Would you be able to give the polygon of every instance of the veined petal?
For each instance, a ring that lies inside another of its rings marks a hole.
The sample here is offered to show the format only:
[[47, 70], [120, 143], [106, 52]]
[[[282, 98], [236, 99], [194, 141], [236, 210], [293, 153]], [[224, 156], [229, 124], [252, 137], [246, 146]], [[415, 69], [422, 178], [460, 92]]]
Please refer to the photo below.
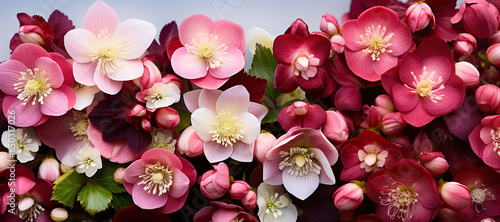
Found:
[[120, 81], [116, 81], [111, 79], [106, 75], [97, 70], [95, 70], [94, 77], [94, 81], [99, 89], [105, 93], [112, 95], [114, 95], [118, 93], [121, 89], [123, 84], [124, 83]]
[[139, 186], [137, 182], [133, 187], [132, 191], [132, 195], [134, 203], [138, 206], [143, 209], [154, 209], [159, 208], [165, 205], [167, 202], [169, 195], [164, 194], [160, 196], [149, 193], [142, 188], [146, 185], [140, 184]]
[[173, 169], [176, 168], [182, 168], [182, 163], [178, 157], [174, 154], [171, 152], [164, 149], [151, 149], [144, 153], [141, 157], [141, 159], [144, 163], [149, 164], [154, 164], [159, 163], [163, 166], [168, 166]]
[[61, 86], [64, 80], [64, 77], [61, 69], [58, 64], [51, 59], [47, 57], [40, 57], [35, 61], [35, 65], [40, 71], [41, 72], [45, 71], [47, 75], [50, 80], [51, 87], [53, 88], [57, 88]]
[[196, 110], [196, 111], [192, 113], [191, 118], [192, 125], [196, 132], [196, 133], [200, 138], [201, 139], [206, 142], [212, 140], [212, 134], [208, 132], [218, 129], [216, 127], [218, 124], [216, 120], [216, 114], [214, 111], [207, 108], [200, 108]]
[[244, 132], [244, 137], [240, 140], [243, 142], [248, 144], [252, 143], [253, 144], [257, 138], [260, 133], [260, 121], [253, 115], [247, 112], [246, 112], [239, 114], [239, 121], [242, 121], [242, 129], [245, 133]]
[[250, 102], [248, 112], [254, 115], [259, 121], [260, 122], [264, 118], [268, 111], [267, 107], [266, 107], [263, 105], [258, 103]]
[[144, 161], [139, 160], [133, 162], [127, 167], [123, 176], [123, 180], [128, 182], [129, 183], [135, 183], [139, 180], [140, 180], [139, 176], [144, 174], [146, 164], [142, 162]]
[[253, 158], [253, 155], [254, 143], [248, 143], [240, 142], [236, 142], [233, 146], [233, 151], [230, 157], [235, 160], [241, 162], [252, 162]]
[[332, 185], [336, 183], [334, 175], [331, 167], [329, 164], [329, 162], [326, 157], [321, 150], [320, 150], [316, 148], [309, 148], [315, 155], [318, 161], [321, 166], [321, 169], [319, 177], [319, 182], [323, 184], [330, 185]]
[[64, 92], [57, 89], [53, 89], [49, 96], [45, 97], [44, 102], [41, 106], [41, 112], [46, 115], [53, 116], [60, 116], [64, 114], [68, 111], [68, 105], [69, 103], [68, 98]]
[[222, 111], [229, 112], [233, 114], [239, 114], [243, 112], [247, 112], [248, 111], [250, 96], [248, 91], [241, 85], [237, 85], [226, 90], [220, 95], [217, 101], [216, 106], [216, 113], [220, 113]]
[[435, 117], [426, 112], [426, 111], [423, 107], [422, 103], [418, 103], [413, 110], [410, 111], [406, 113], [402, 113], [403, 119], [409, 124], [416, 127], [420, 127], [432, 121]]
[[195, 40], [199, 38], [198, 34], [203, 33], [211, 34], [214, 28], [213, 21], [208, 17], [204, 15], [200, 14], [195, 14], [183, 20], [179, 27], [179, 38], [182, 44], [192, 44], [192, 40]]
[[208, 74], [207, 63], [201, 58], [197, 55], [188, 52], [186, 48], [183, 47], [176, 50], [173, 54], [171, 60], [172, 67], [175, 72], [180, 76], [184, 78], [191, 79], [195, 79], [203, 77]]
[[96, 93], [100, 91], [97, 86], [83, 86], [78, 88], [75, 92], [76, 99], [75, 103], [76, 104], [72, 107], [77, 110], [81, 110], [89, 106], [92, 102], [94, 98]]
[[217, 52], [212, 56], [221, 57], [223, 60], [222, 64], [219, 67], [209, 70], [209, 72], [213, 77], [218, 78], [226, 78], [231, 76], [243, 69], [245, 63], [245, 59], [242, 52], [235, 47], [229, 46], [226, 50], [222, 52]]
[[[347, 50], [346, 48], [345, 53], [346, 61], [348, 66], [352, 71], [354, 74], [368, 81], [376, 81], [380, 80], [382, 74], [378, 74], [373, 71], [373, 62], [374, 62], [371, 57], [371, 54], [363, 52], [364, 51], [355, 51]], [[384, 62], [382, 61], [376, 61], [379, 62]]]
[[50, 57], [49, 53], [44, 49], [40, 46], [35, 44], [29, 43], [25, 43], [20, 45], [13, 51], [10, 59], [19, 61], [24, 64], [27, 68], [32, 69], [36, 68], [35, 63], [36, 60], [41, 57]]
[[173, 179], [172, 177], [173, 182], [168, 193], [171, 197], [178, 198], [184, 195], [188, 191], [189, 185], [189, 179], [182, 171], [177, 168], [171, 170], [173, 170]]
[[137, 59], [142, 56], [147, 49], [151, 44], [156, 34], [156, 29], [154, 25], [149, 22], [143, 20], [137, 19], [131, 19], [124, 21], [117, 26], [114, 32], [114, 36], [118, 38], [123, 38], [122, 46], [119, 51], [121, 53], [125, 56], [122, 58], [128, 60], [131, 59]]
[[21, 76], [20, 72], [26, 72], [27, 68], [24, 64], [19, 61], [15, 60], [8, 60], [0, 64], [0, 79], [3, 81], [0, 81], [0, 90], [7, 94], [8, 95], [13, 95], [17, 96], [19, 93], [18, 91], [14, 89], [14, 84], [18, 83], [19, 82], [18, 78]]
[[458, 107], [463, 101], [463, 100], [457, 90], [451, 87], [446, 87], [442, 89], [433, 93], [437, 96], [441, 96], [442, 98], [441, 100], [437, 100], [434, 102], [428, 97], [421, 99], [423, 108], [431, 115], [436, 116], [440, 116], [448, 113], [452, 111]]
[[412, 92], [412, 90], [404, 86], [403, 84], [397, 83], [392, 87], [392, 91], [395, 96], [393, 98], [396, 109], [404, 113], [413, 110], [421, 100], [419, 96], [418, 97], [417, 92]]
[[298, 198], [304, 200], [310, 196], [317, 188], [319, 185], [319, 175], [312, 173], [299, 177], [297, 176], [292, 176], [286, 172], [289, 167], [285, 167], [282, 172], [283, 180], [283, 184], [286, 190]]
[[95, 82], [94, 79], [94, 73], [96, 72], [97, 64], [96, 62], [90, 63], [79, 63], [75, 61], [74, 63], [73, 61], [73, 74], [74, 72], [75, 81], [81, 84], [89, 86], [93, 86], [97, 84]]
[[136, 60], [122, 60], [122, 62], [123, 66], [113, 72], [105, 74], [109, 77], [109, 79], [117, 81], [126, 81], [135, 79], [140, 77], [143, 75], [144, 69], [143, 63], [138, 59], [134, 59]]
[[279, 158], [271, 160], [267, 158], [265, 159], [263, 166], [263, 180], [267, 183], [271, 185], [281, 185], [283, 181], [282, 178], [282, 171], [279, 170], [279, 164], [282, 160], [283, 159]]
[[222, 93], [222, 91], [218, 90], [211, 90], [203, 89], [199, 95], [199, 101], [198, 99], [199, 108], [207, 108], [214, 111], [216, 110], [216, 104], [218, 99]]
[[84, 21], [83, 27], [91, 32], [96, 35], [100, 33], [104, 30], [107, 30], [108, 34], [112, 34], [120, 22], [118, 16], [115, 12], [110, 6], [99, 0], [90, 7], [85, 16]]
[[92, 51], [96, 49], [92, 42], [95, 41], [96, 37], [93, 33], [88, 30], [84, 29], [76, 29], [68, 31], [64, 37], [64, 41], [65, 47], [68, 53], [73, 59], [75, 61], [81, 63], [88, 63], [92, 61]]
[[202, 91], [200, 88], [199, 90], [195, 90], [189, 91], [183, 94], [183, 98], [188, 111], [193, 112], [197, 109], [199, 108], [199, 103], [198, 105], [200, 94]]
[[[426, 66], [426, 71], [428, 72], [427, 77], [428, 77], [433, 81], [437, 82], [439, 77], [443, 78], [442, 79], [442, 82], [445, 83], [449, 80], [452, 74], [450, 63], [444, 56], [433, 56], [432, 58], [428, 58], [422, 59], [422, 64], [425, 68]], [[437, 84], [432, 88], [434, 89], [438, 88], [441, 84]], [[435, 72], [435, 75], [431, 78], [430, 73]]]
[[231, 146], [224, 146], [215, 142], [209, 141], [211, 142], [205, 142], [204, 145], [204, 153], [208, 161], [211, 163], [219, 162], [225, 160], [230, 157], [233, 152], [233, 147]]
[[3, 101], [2, 106], [5, 115], [10, 110], [14, 110], [16, 115], [16, 119], [15, 126], [21, 127], [25, 127], [32, 126], [39, 122], [43, 116], [40, 110], [40, 104], [35, 102], [35, 105], [31, 105], [31, 103], [25, 105], [24, 106], [20, 100], [13, 96], [6, 96]]
[[228, 46], [233, 46], [237, 48], [240, 52], [244, 52], [245, 42], [245, 36], [244, 31], [241, 25], [235, 23], [227, 20], [219, 20], [214, 23], [214, 28], [212, 33], [218, 37], [217, 40], [216, 45], [220, 45], [224, 44]]

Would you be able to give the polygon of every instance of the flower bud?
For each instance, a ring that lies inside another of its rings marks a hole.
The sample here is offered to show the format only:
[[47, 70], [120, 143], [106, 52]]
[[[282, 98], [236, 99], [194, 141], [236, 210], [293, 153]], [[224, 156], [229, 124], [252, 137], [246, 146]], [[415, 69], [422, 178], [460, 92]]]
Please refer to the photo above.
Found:
[[33, 199], [30, 197], [25, 197], [20, 200], [19, 201], [17, 205], [19, 211], [25, 211], [31, 208], [35, 203], [34, 199]]
[[241, 199], [243, 205], [246, 209], [251, 210], [255, 209], [257, 205], [257, 195], [254, 190], [249, 190], [247, 194], [244, 198]]
[[229, 169], [225, 163], [222, 162], [217, 165], [213, 165], [214, 169], [206, 172], [201, 176], [198, 180], [202, 194], [206, 197], [210, 199], [216, 199], [221, 197], [228, 191], [230, 186]]
[[387, 139], [392, 142], [398, 146], [403, 147], [410, 147], [411, 145], [410, 139], [404, 134], [400, 134], [402, 133], [392, 136], [387, 136]]
[[458, 35], [458, 39], [457, 41], [453, 41], [452, 46], [453, 44], [453, 48], [458, 55], [469, 55], [473, 53], [476, 50], [477, 46], [477, 42], [475, 37], [468, 33], [462, 33]]
[[500, 43], [500, 31], [495, 31], [487, 40], [488, 45], [492, 45], [498, 43]]
[[446, 205], [452, 209], [457, 210], [463, 209], [471, 204], [471, 195], [468, 187], [460, 183], [456, 182], [447, 182], [442, 185], [442, 186], [440, 190], [440, 194], [443, 201]]
[[339, 33], [340, 33], [340, 27], [338, 22], [335, 16], [332, 15], [327, 13], [328, 14], [323, 15], [320, 24], [320, 30], [323, 32], [327, 33], [329, 36], [333, 36]]
[[377, 96], [375, 100], [375, 106], [378, 110], [380, 113], [382, 117], [389, 113], [394, 112], [396, 111], [392, 98], [388, 95], [382, 94], [378, 96]]
[[425, 152], [420, 155], [420, 161], [424, 167], [428, 170], [430, 174], [434, 175], [438, 175], [443, 173], [447, 171], [449, 167], [449, 165], [442, 153], [438, 152]]
[[163, 107], [158, 109], [157, 109], [155, 113], [155, 119], [158, 126], [163, 129], [172, 129], [179, 124], [180, 120], [180, 118], [178, 112], [174, 109], [170, 107]]
[[497, 67], [500, 67], [500, 43], [496, 43], [488, 47], [486, 54], [488, 61], [492, 64]]
[[422, 2], [419, 3], [416, 3], [411, 5], [407, 10], [405, 14], [405, 21], [408, 25], [411, 31], [414, 32], [421, 30], [425, 28], [429, 25], [433, 30], [435, 26], [435, 18], [431, 8], [426, 3]]
[[345, 119], [342, 114], [336, 111], [332, 111], [328, 110], [330, 111], [326, 111], [327, 116], [324, 124], [321, 129], [322, 133], [326, 136], [326, 138], [335, 143], [342, 143], [346, 141], [347, 140], [349, 135], [349, 131], [347, 123]]
[[496, 31], [498, 30], [498, 21], [499, 13], [496, 7], [490, 3], [484, 0], [466, 0], [460, 4], [459, 10], [450, 20], [451, 24], [455, 24], [461, 21], [467, 31], [478, 38], [484, 39], [490, 36]]
[[133, 108], [127, 111], [127, 116], [130, 117], [141, 117], [146, 115], [147, 113], [147, 111], [145, 107], [139, 104], [136, 104]]
[[197, 157], [203, 154], [204, 140], [203, 142], [196, 133], [193, 127], [189, 126], [181, 133], [178, 142], [178, 149], [181, 154], [185, 154], [189, 157]]
[[114, 181], [118, 184], [122, 184], [123, 182], [123, 177], [125, 170], [125, 168], [121, 167], [120, 167], [116, 169], [114, 173]]
[[475, 96], [476, 102], [480, 110], [486, 113], [494, 113], [499, 111], [500, 105], [500, 88], [497, 86], [493, 84], [488, 84], [490, 85], [483, 85], [478, 88], [475, 94]]
[[161, 82], [162, 77], [160, 71], [156, 65], [148, 58], [144, 56], [141, 60], [143, 63], [144, 68], [144, 72], [142, 76], [139, 78], [133, 80], [134, 84], [139, 87], [143, 90], [146, 89], [150, 88], [155, 84], [153, 83]]
[[237, 200], [242, 200], [248, 193], [251, 188], [250, 187], [245, 181], [241, 181], [237, 180], [239, 181], [234, 181], [234, 182], [231, 186], [230, 190], [229, 190], [231, 198]]
[[295, 34], [301, 37], [302, 38], [309, 35], [309, 32], [307, 24], [301, 19], [299, 18], [295, 20], [285, 32], [285, 34], [292, 33], [290, 34]]
[[14, 164], [16, 162], [15, 159], [12, 158], [8, 152], [0, 152], [0, 172], [2, 172], [7, 169], [10, 165], [10, 164]]
[[406, 121], [403, 118], [401, 113], [399, 112], [395, 112], [393, 113], [389, 113], [382, 118], [382, 122], [383, 126], [382, 133], [389, 136], [392, 136], [400, 133], [407, 125]]
[[269, 133], [260, 133], [255, 143], [254, 150], [254, 155], [255, 159], [259, 161], [260, 163], [264, 163], [265, 158], [268, 151], [272, 148], [274, 143], [277, 139], [273, 134]]
[[458, 212], [454, 210], [443, 206], [440, 210], [437, 216], [438, 221], [457, 222], [463, 222], [463, 220], [462, 218]]
[[58, 178], [62, 175], [61, 174], [59, 167], [60, 165], [58, 161], [54, 158], [49, 157], [42, 161], [42, 162], [39, 167], [38, 176], [38, 177], [46, 180], [52, 183]]
[[331, 45], [331, 50], [336, 54], [340, 54], [344, 52], [344, 48], [346, 43], [343, 37], [339, 35], [335, 35], [330, 39]]
[[62, 208], [55, 208], [51, 211], [50, 215], [52, 219], [53, 220], [57, 222], [61, 222], [66, 220], [68, 217], [68, 213], [66, 209]]
[[311, 105], [307, 102], [300, 101], [296, 101], [290, 105], [280, 110], [277, 117], [277, 120], [281, 125], [286, 132], [293, 127], [297, 126], [318, 129], [322, 126], [326, 118], [326, 114], [323, 108], [316, 104]]
[[456, 75], [460, 77], [463, 81], [467, 89], [472, 88], [478, 85], [480, 81], [479, 78], [479, 72], [475, 66], [468, 62], [464, 61], [455, 64], [456, 71]]
[[44, 45], [45, 41], [42, 36], [44, 35], [42, 30], [39, 26], [33, 25], [24, 25], [26, 26], [21, 26], [19, 30], [19, 36], [22, 42], [25, 43], [31, 43], [39, 45]]
[[340, 211], [351, 211], [357, 208], [362, 202], [364, 198], [363, 189], [362, 187], [355, 183], [348, 183], [338, 188], [333, 195], [333, 201], [336, 208]]

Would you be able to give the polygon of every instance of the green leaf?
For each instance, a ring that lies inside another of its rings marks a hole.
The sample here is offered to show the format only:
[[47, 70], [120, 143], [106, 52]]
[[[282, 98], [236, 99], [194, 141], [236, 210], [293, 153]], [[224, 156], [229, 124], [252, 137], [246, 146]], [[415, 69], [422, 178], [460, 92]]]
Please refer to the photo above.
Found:
[[175, 127], [175, 129], [177, 132], [181, 132], [182, 130], [186, 128], [190, 125], [191, 125], [191, 113], [180, 109], [176, 109], [176, 110], [179, 114], [180, 120], [179, 124]]
[[87, 183], [80, 191], [77, 198], [87, 212], [91, 214], [92, 216], [101, 211], [106, 210], [110, 203], [112, 198], [112, 192], [102, 187], [92, 183]]
[[120, 194], [114, 194], [112, 195], [113, 197], [111, 202], [111, 206], [117, 211], [123, 207], [126, 206], [134, 204], [133, 200], [131, 195], [127, 193], [118, 193]]
[[124, 192], [126, 191], [123, 185], [119, 184], [114, 181], [114, 173], [116, 169], [120, 167], [120, 165], [109, 162], [103, 162], [103, 167], [97, 171], [97, 172], [93, 177], [89, 178], [90, 183], [100, 186], [112, 192], [113, 193], [119, 193]]
[[263, 119], [262, 122], [263, 124], [267, 123], [271, 123], [277, 121], [277, 116], [279, 112], [280, 108], [274, 108], [270, 110], [269, 111]]
[[275, 70], [278, 64], [274, 57], [273, 53], [270, 49], [259, 44], [256, 44], [256, 50], [253, 59], [251, 67], [249, 71], [249, 75], [268, 80], [267, 83], [265, 94], [268, 97], [275, 103], [276, 99], [280, 94], [274, 87], [274, 78]]
[[74, 172], [67, 173], [58, 178], [55, 182], [55, 186], [53, 187], [53, 191], [52, 200], [56, 200], [61, 203], [68, 207], [73, 208], [77, 194], [80, 189], [85, 183], [86, 177], [81, 174], [76, 173], [78, 172], [72, 171]]

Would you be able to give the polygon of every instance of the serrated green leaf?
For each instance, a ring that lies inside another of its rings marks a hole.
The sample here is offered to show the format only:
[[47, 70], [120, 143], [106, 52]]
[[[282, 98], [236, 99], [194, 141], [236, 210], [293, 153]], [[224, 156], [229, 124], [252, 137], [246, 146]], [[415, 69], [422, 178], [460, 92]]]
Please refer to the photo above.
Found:
[[181, 132], [182, 130], [186, 128], [190, 125], [191, 125], [191, 113], [180, 109], [176, 109], [176, 110], [179, 114], [180, 120], [179, 124], [175, 127], [175, 129], [177, 132]]
[[93, 216], [98, 212], [106, 210], [110, 203], [112, 199], [112, 192], [100, 186], [91, 183], [87, 183], [86, 185], [82, 187], [79, 193], [77, 198], [87, 212]]
[[72, 171], [74, 172], [64, 174], [55, 181], [55, 186], [53, 187], [53, 191], [52, 200], [56, 200], [61, 203], [68, 207], [73, 208], [74, 206], [76, 196], [80, 189], [85, 183], [86, 177], [81, 174], [76, 173], [78, 172]]
[[265, 94], [268, 97], [275, 103], [276, 99], [280, 94], [274, 87], [274, 78], [275, 70], [278, 65], [277, 61], [275, 60], [272, 50], [259, 44], [256, 44], [256, 48], [251, 67], [249, 71], [249, 75], [268, 80], [267, 83]]
[[89, 179], [90, 183], [100, 186], [112, 192], [113, 193], [119, 193], [124, 192], [126, 191], [123, 185], [119, 184], [117, 184], [114, 180], [114, 173], [116, 169], [120, 167], [120, 165], [109, 162], [104, 162], [103, 167], [99, 170], [97, 172], [94, 176]]
[[113, 197], [111, 202], [111, 206], [117, 211], [123, 207], [126, 206], [134, 204], [133, 200], [131, 195], [127, 193], [118, 193], [120, 194], [114, 194], [112, 195]]

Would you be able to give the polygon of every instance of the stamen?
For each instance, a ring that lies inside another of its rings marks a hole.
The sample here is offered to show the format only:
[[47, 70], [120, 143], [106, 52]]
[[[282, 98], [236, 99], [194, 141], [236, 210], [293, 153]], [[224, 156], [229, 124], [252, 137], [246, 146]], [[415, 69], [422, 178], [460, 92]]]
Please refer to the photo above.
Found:
[[[387, 215], [392, 219], [397, 218], [405, 222], [411, 220], [414, 214], [414, 206], [416, 202], [418, 202], [417, 198], [419, 194], [407, 189], [402, 189], [399, 187], [388, 192], [380, 191], [379, 200], [380, 198], [380, 204], [385, 206], [389, 206], [388, 208]], [[388, 189], [388, 185], [383, 188]]]
[[209, 132], [212, 136], [212, 141], [216, 141], [216, 142], [225, 146], [231, 146], [235, 143], [240, 140], [244, 137], [243, 122], [239, 120], [238, 114], [233, 114], [230, 112], [221, 111], [216, 118], [218, 125], [216, 125], [217, 129]]
[[[436, 95], [435, 93], [445, 88], [443, 83], [443, 79], [440, 75], [437, 80], [433, 80], [437, 72], [433, 71], [429, 74], [426, 69], [426, 65], [423, 68], [423, 73], [419, 77], [421, 78], [417, 79], [416, 75], [412, 71], [411, 73], [414, 79], [413, 83], [413, 87], [404, 84], [409, 90], [410, 88], [412, 93], [416, 93], [420, 98], [428, 97], [432, 102], [437, 103], [438, 100], [442, 100], [444, 97], [444, 95]], [[435, 89], [434, 88], [438, 85], [440, 86]]]
[[31, 222], [35, 221], [38, 215], [43, 211], [45, 211], [45, 210], [40, 204], [35, 202], [29, 209], [23, 211], [17, 210], [18, 212], [18, 217], [22, 220], [29, 222]]
[[123, 52], [120, 52], [120, 50], [123, 46], [124, 38], [116, 38], [108, 33], [107, 29], [101, 31], [97, 36], [91, 43], [93, 46], [90, 57], [93, 62], [97, 61], [97, 69], [105, 75], [113, 72], [120, 68], [124, 65], [121, 59], [125, 57]]
[[[488, 209], [484, 206], [484, 202], [488, 200], [496, 200], [496, 196], [487, 190], [487, 188], [482, 189], [483, 185], [485, 184], [477, 185], [476, 181], [475, 186], [475, 187], [471, 189], [470, 193], [472, 198], [472, 203], [474, 204], [476, 212], [479, 213], [481, 209], [487, 211], [486, 210]], [[482, 208], [480, 209], [479, 208], [480, 206]]]
[[164, 167], [159, 163], [154, 164], [150, 164], [146, 165], [145, 169], [145, 173], [138, 178], [142, 178], [142, 181], [137, 184], [139, 185], [144, 184], [146, 185], [142, 188], [150, 194], [152, 190], [153, 195], [156, 195], [158, 191], [158, 196], [168, 192], [173, 183], [173, 172], [168, 166]]
[[34, 105], [38, 102], [43, 105], [44, 99], [50, 94], [52, 90], [50, 81], [46, 72], [45, 71], [41, 71], [37, 68], [32, 69], [27, 69], [26, 72], [20, 71], [21, 77], [17, 79], [20, 81], [14, 84], [14, 89], [21, 93], [16, 97], [20, 100], [23, 101], [23, 105], [26, 105], [30, 100], [32, 105]]
[[198, 33], [199, 38], [200, 42], [199, 43], [196, 39], [192, 39], [193, 45], [185, 44], [187, 52], [193, 54], [197, 55], [204, 60], [207, 64], [207, 70], [211, 68], [213, 69], [220, 67], [223, 62], [223, 58], [222, 58], [219, 53], [226, 54], [225, 49], [226, 51], [227, 47], [224, 43], [216, 47], [218, 41], [218, 36], [216, 35], [205, 33]]
[[87, 134], [87, 129], [89, 125], [88, 119], [86, 115], [84, 113], [76, 111], [73, 110], [73, 119], [77, 122], [75, 123], [71, 122], [70, 124], [69, 122], [70, 129], [73, 134], [76, 138], [74, 139], [79, 140], [83, 140], [85, 143], [89, 141]]
[[286, 207], [289, 205], [289, 201], [287, 197], [283, 195], [278, 195], [280, 194], [276, 193], [274, 195], [270, 197], [266, 204], [266, 214], [272, 213], [273, 217], [276, 218], [280, 217], [282, 214], [283, 213], [281, 209]]
[[496, 131], [493, 129], [491, 129], [490, 134], [492, 138], [493, 142], [492, 142], [494, 146], [494, 152], [497, 152], [497, 156], [498, 154], [500, 157], [500, 127], [498, 127]]
[[391, 54], [393, 51], [387, 48], [391, 46], [390, 40], [395, 33], [388, 34], [390, 35], [385, 36], [386, 32], [386, 28], [379, 25], [375, 28], [373, 24], [371, 27], [367, 27], [365, 36], [361, 35], [360, 36], [361, 41], [358, 41], [358, 43], [368, 47], [361, 51], [365, 53], [370, 53], [373, 61], [380, 61], [380, 55], [386, 52]]
[[311, 172], [319, 175], [320, 173], [321, 167], [313, 161], [313, 158], [316, 158], [313, 152], [311, 152], [306, 148], [294, 147], [290, 148], [289, 152], [284, 151], [280, 151], [279, 154], [281, 158], [285, 158], [279, 163], [279, 169], [282, 170], [286, 167], [290, 167], [287, 171], [288, 174], [294, 176], [299, 176], [299, 177], [307, 175]]

